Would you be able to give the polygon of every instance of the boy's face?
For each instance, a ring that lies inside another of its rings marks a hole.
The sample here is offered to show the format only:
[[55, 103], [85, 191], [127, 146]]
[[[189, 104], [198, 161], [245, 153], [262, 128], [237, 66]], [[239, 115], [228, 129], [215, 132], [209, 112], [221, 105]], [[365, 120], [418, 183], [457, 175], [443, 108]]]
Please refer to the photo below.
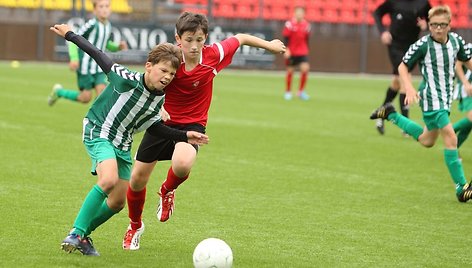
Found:
[[146, 81], [146, 85], [151, 89], [159, 90], [163, 90], [173, 79], [176, 73], [176, 69], [172, 65], [170, 61], [161, 61], [155, 64], [153, 66], [151, 62], [146, 62], [145, 67], [146, 73], [145, 77]]
[[305, 10], [303, 8], [299, 7], [295, 9], [294, 14], [294, 15], [297, 20], [302, 20], [304, 18], [305, 14]]
[[440, 15], [432, 16], [429, 21], [429, 29], [433, 38], [437, 41], [443, 43], [447, 42], [447, 35], [450, 29], [450, 22], [448, 18], [445, 14]]
[[97, 3], [96, 4], [94, 9], [94, 13], [97, 18], [101, 21], [104, 21], [108, 19], [111, 13], [110, 2], [109, 0], [99, 0], [95, 2]]
[[176, 34], [176, 41], [181, 45], [181, 49], [183, 53], [186, 60], [198, 60], [207, 37], [200, 28], [195, 33], [187, 31], [183, 33], [181, 37]]

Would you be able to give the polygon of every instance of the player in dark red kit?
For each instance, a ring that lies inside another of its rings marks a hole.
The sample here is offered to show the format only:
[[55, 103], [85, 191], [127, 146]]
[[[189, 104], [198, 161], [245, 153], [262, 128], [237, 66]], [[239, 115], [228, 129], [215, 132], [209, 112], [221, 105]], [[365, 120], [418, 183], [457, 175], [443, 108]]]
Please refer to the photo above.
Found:
[[310, 67], [308, 58], [309, 52], [309, 40], [311, 28], [309, 22], [304, 19], [305, 13], [305, 9], [302, 7], [296, 7], [294, 11], [294, 17], [290, 20], [286, 22], [283, 31], [284, 40], [287, 47], [287, 49], [284, 55], [286, 62], [286, 89], [284, 97], [287, 101], [292, 99], [291, 89], [292, 79], [294, 71], [294, 68], [298, 66], [300, 70], [300, 80], [299, 89], [297, 95], [301, 100], [308, 100], [309, 97], [305, 90], [307, 80]]
[[[230, 64], [237, 49], [242, 45], [246, 45], [265, 49], [273, 53], [285, 53], [285, 45], [279, 40], [267, 41], [248, 34], [237, 34], [222, 41], [211, 45], [204, 45], [208, 35], [208, 20], [204, 15], [184, 12], [179, 18], [176, 24], [176, 41], [180, 44], [183, 55], [183, 61], [180, 68], [176, 71], [175, 79], [167, 86], [164, 107], [170, 116], [166, 123], [170, 127], [183, 130], [192, 130], [204, 133], [207, 122], [209, 109], [212, 97], [213, 80], [220, 71]], [[162, 137], [154, 136], [146, 132], [138, 149], [127, 194], [130, 224], [123, 240], [123, 249], [134, 250], [139, 249], [140, 237], [144, 230], [144, 225], [141, 220], [146, 192], [146, 185], [157, 162], [171, 159], [172, 163], [166, 179], [159, 190], [160, 201], [157, 211], [157, 216], [160, 221], [167, 221], [174, 211], [174, 196], [176, 188], [187, 179], [197, 156], [198, 147], [185, 142], [175, 142]]]
[[[375, 22], [381, 36], [381, 42], [388, 47], [388, 52], [393, 71], [393, 78], [391, 84], [388, 88], [386, 94], [383, 104], [392, 102], [400, 90], [400, 96], [399, 100], [401, 113], [407, 118], [409, 114], [409, 108], [405, 103], [405, 92], [402, 90], [398, 73], [398, 67], [410, 45], [414, 43], [418, 39], [420, 31], [428, 29], [426, 19], [431, 6], [428, 0], [387, 0], [375, 9], [373, 14]], [[384, 123], [382, 119], [376, 120], [376, 127], [380, 134], [384, 135]], [[382, 24], [382, 18], [388, 13], [391, 20], [391, 24], [388, 28]]]

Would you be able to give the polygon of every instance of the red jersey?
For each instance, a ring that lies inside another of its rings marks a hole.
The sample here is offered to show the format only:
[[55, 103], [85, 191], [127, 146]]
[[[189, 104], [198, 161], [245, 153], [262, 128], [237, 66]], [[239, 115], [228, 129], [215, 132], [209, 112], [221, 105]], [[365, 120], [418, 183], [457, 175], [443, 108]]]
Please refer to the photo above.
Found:
[[169, 125], [180, 125], [196, 123], [206, 126], [208, 118], [208, 113], [212, 97], [213, 83], [214, 77], [224, 68], [230, 64], [234, 55], [240, 44], [238, 39], [233, 36], [221, 42], [203, 46], [199, 64], [192, 70], [188, 72], [185, 69], [185, 58], [183, 61], [171, 83], [165, 89], [166, 93], [164, 107], [169, 114], [171, 119], [165, 122]]
[[311, 28], [309, 22], [305, 20], [299, 22], [295, 19], [286, 22], [283, 31], [283, 36], [288, 39], [288, 47], [290, 51], [292, 56], [307, 56], [309, 52], [308, 43], [309, 36]]

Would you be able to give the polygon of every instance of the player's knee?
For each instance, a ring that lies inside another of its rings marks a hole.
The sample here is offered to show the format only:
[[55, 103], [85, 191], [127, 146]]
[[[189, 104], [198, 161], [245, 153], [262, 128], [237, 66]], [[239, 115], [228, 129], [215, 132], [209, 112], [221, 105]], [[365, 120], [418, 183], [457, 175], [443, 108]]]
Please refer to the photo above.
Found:
[[468, 120], [472, 122], [472, 111], [469, 111], [466, 115], [466, 116], [468, 119]]
[[429, 148], [433, 147], [435, 144], [435, 143], [436, 142], [427, 140], [425, 141], [421, 141], [421, 143], [424, 147]]
[[183, 159], [173, 159], [172, 163], [172, 167], [175, 174], [180, 177], [186, 176], [190, 171], [193, 165], [193, 159], [187, 159], [181, 158]]
[[133, 169], [131, 176], [130, 185], [131, 189], [134, 191], [141, 191], [146, 186], [149, 176], [149, 174], [138, 169]]
[[110, 178], [107, 178], [99, 180], [98, 184], [103, 191], [108, 194], [113, 190], [115, 186], [118, 182], [118, 177], [114, 178], [108, 177]]
[[81, 91], [83, 92], [79, 95], [78, 100], [80, 102], [85, 104], [90, 102], [92, 98], [92, 95], [87, 91]]
[[116, 212], [117, 212], [121, 211], [124, 207], [126, 203], [126, 198], [109, 198], [107, 202], [107, 204], [109, 207], [111, 209]]

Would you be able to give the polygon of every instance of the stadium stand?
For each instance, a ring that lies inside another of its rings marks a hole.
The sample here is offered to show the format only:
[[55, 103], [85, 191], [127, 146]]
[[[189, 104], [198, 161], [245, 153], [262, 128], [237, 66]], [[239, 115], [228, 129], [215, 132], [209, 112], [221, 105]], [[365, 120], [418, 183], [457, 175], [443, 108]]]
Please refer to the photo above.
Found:
[[[15, 8], [35, 9], [42, 8], [49, 10], [72, 10], [73, 6], [73, 1], [71, 0], [15, 0], [0, 0], [0, 7]], [[132, 8], [129, 4], [127, 0], [112, 0], [111, 5], [112, 11], [118, 13], [128, 13], [132, 12]], [[91, 0], [87, 0], [85, 3], [86, 10], [90, 12], [93, 8]], [[77, 9], [81, 9], [81, 1], [77, 0]]]
[[[378, 5], [385, 0], [297, 0], [293, 1], [281, 0], [213, 0], [209, 8], [209, 0], [174, 0], [173, 3], [180, 8], [181, 11], [189, 11], [207, 14], [210, 7], [211, 15], [217, 18], [251, 20], [258, 19], [279, 21], [283, 21], [291, 18], [295, 6], [302, 6], [306, 8], [306, 17], [310, 22], [319, 23], [342, 24], [361, 24], [366, 23], [370, 25], [374, 24], [372, 13]], [[456, 28], [468, 28], [472, 27], [472, 14], [471, 1], [463, 0], [430, 0], [432, 5], [447, 4], [451, 9], [453, 16], [452, 26]], [[42, 0], [0, 0], [0, 7], [17, 8], [36, 9], [41, 7]], [[42, 7], [49, 10], [72, 10], [72, 0], [43, 0]], [[127, 0], [112, 0], [112, 12], [121, 13], [129, 13], [133, 11], [133, 7], [132, 3], [141, 1]], [[86, 10], [91, 11], [92, 7], [91, 0], [86, 0]], [[81, 9], [81, 1], [77, 0], [77, 9]], [[384, 16], [384, 23], [389, 24], [389, 18]]]

